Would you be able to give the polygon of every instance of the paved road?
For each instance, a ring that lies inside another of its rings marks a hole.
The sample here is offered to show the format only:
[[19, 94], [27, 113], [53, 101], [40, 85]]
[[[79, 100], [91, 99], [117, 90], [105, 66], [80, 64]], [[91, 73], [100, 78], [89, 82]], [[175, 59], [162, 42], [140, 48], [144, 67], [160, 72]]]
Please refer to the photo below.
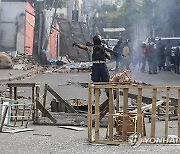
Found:
[[[175, 154], [179, 154], [180, 146], [174, 145], [142, 145], [136, 148], [132, 147], [128, 145], [112, 146], [108, 145], [92, 145], [88, 143], [87, 138], [87, 130], [83, 131], [77, 131], [59, 128], [56, 126], [39, 126], [30, 124], [29, 127], [34, 129], [34, 131], [14, 134], [6, 134], [4, 133], [0, 134], [0, 154], [12, 154], [51, 154], [72, 154], [80, 154], [84, 153], [91, 154], [91, 153], [95, 154], [108, 154], [112, 153], [117, 154], [122, 153], [145, 154], [161, 154], [159, 153], [166, 154], [172, 153]], [[43, 87], [45, 83], [46, 83], [53, 87], [64, 99], [79, 98], [87, 100], [88, 96], [88, 89], [81, 86], [77, 83], [85, 83], [90, 81], [90, 72], [82, 73], [57, 73], [49, 74], [37, 75], [33, 77], [22, 80], [21, 82], [36, 82], [41, 84], [41, 95], [43, 92]], [[131, 76], [135, 79], [140, 82], [144, 82], [155, 85], [180, 85], [180, 77], [175, 74], [171, 72], [165, 72], [163, 71], [156, 75], [149, 75], [146, 73], [142, 73], [137, 70], [130, 72]], [[23, 89], [19, 94], [29, 96], [29, 89]], [[7, 88], [1, 85], [0, 90], [4, 90]], [[42, 136], [47, 134], [51, 136]], [[67, 83], [71, 83], [70, 85], [66, 85]], [[111, 72], [112, 75], [115, 72]], [[51, 100], [50, 96], [48, 100]], [[178, 123], [175, 121], [175, 125]]]

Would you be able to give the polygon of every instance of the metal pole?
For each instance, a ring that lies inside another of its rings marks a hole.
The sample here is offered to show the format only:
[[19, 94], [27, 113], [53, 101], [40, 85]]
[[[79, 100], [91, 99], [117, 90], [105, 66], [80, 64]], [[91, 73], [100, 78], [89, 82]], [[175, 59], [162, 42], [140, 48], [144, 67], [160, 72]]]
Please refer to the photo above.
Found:
[[39, 60], [40, 57], [39, 57], [41, 46], [41, 29], [42, 31], [41, 26], [43, 26], [39, 24], [41, 24], [42, 16], [42, 12], [43, 0], [36, 0], [35, 5], [35, 20], [34, 35], [33, 50], [33, 57], [37, 60]]
[[152, 4], [153, 4], [152, 8], [153, 6], [152, 10], [153, 8], [152, 13], [153, 18], [152, 31], [152, 36], [155, 37], [155, 30], [154, 26], [155, 16], [155, 7], [154, 9], [155, 5], [155, 0], [152, 0]]
[[[1, 0], [0, 1], [0, 11], [1, 9]], [[0, 25], [1, 23], [1, 17], [0, 19]], [[0, 12], [0, 17], [1, 15], [1, 10]]]

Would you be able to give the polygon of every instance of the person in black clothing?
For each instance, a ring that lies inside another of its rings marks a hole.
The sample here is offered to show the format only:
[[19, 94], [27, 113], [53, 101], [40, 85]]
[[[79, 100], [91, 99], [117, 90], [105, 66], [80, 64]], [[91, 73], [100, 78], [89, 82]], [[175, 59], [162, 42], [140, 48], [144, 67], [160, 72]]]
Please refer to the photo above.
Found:
[[162, 42], [160, 38], [157, 43], [157, 47], [158, 57], [158, 63], [159, 69], [160, 71], [162, 67], [164, 71], [165, 69], [165, 47]]
[[148, 55], [147, 46], [145, 42], [143, 42], [140, 49], [141, 51], [140, 50], [141, 53], [140, 58], [141, 56], [141, 61], [142, 65], [141, 68], [141, 72], [145, 72], [146, 62], [148, 58], [146, 57], [148, 57], [147, 53]]
[[170, 71], [171, 69], [171, 65], [170, 61], [171, 55], [171, 48], [170, 41], [169, 39], [165, 48], [165, 61], [166, 67], [166, 71]]
[[114, 53], [115, 51], [114, 58], [115, 56], [116, 65], [115, 70], [118, 71], [122, 68], [120, 68], [120, 63], [122, 59], [122, 52], [123, 46], [122, 39], [120, 39], [117, 43], [113, 49]]
[[[109, 82], [109, 78], [110, 78], [109, 72], [106, 63], [106, 59], [109, 59], [110, 61], [110, 55], [107, 53], [111, 51], [110, 49], [105, 47], [105, 45], [103, 45], [102, 40], [100, 35], [97, 35], [93, 37], [93, 42], [92, 57], [92, 63], [93, 63], [92, 67], [91, 80], [94, 82]], [[86, 51], [87, 51], [91, 52], [91, 48], [88, 46], [82, 45], [77, 43], [73, 43], [73, 46], [76, 46]]]
[[174, 66], [175, 64], [175, 73], [179, 74], [179, 70], [180, 56], [180, 49], [178, 46], [175, 51]]
[[151, 42], [149, 44], [149, 74], [157, 74], [157, 51], [156, 48], [157, 50], [154, 38], [151, 38]]

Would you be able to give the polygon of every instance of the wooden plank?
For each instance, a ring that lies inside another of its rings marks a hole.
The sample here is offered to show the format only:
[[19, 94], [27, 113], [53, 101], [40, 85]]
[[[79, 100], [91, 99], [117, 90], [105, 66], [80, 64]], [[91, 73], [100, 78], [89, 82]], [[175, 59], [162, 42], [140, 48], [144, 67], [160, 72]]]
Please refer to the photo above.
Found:
[[23, 105], [23, 109], [22, 116], [21, 126], [23, 126], [24, 121], [25, 109], [25, 105]]
[[58, 128], [62, 128], [71, 130], [80, 131], [85, 131], [86, 129], [81, 127], [69, 126], [58, 126]]
[[94, 83], [92, 86], [95, 88], [99, 88], [101, 89], [108, 88], [106, 89], [111, 88], [115, 88], [113, 89], [119, 88], [123, 88], [121, 89], [125, 88], [134, 89], [140, 88], [145, 89], [151, 89], [155, 88], [160, 89], [165, 89], [169, 88], [174, 89], [179, 89], [180, 87], [178, 86], [159, 86], [145, 85], [133, 84], [127, 85], [123, 85], [119, 83], [115, 83], [103, 82], [102, 83], [98, 82], [99, 83]]
[[169, 95], [170, 89], [171, 88], [167, 88], [166, 97], [166, 109], [165, 122], [165, 138], [168, 138], [168, 128], [169, 114], [169, 99], [170, 101], [169, 97], [170, 93]]
[[119, 112], [120, 110], [120, 98], [119, 100], [120, 93], [120, 89], [117, 88], [116, 91], [116, 112]]
[[127, 144], [127, 142], [123, 142], [118, 140], [114, 141], [105, 140], [101, 140], [97, 142], [93, 142], [96, 144], [101, 144], [114, 145]]
[[[14, 87], [14, 100], [17, 100], [17, 87]], [[18, 106], [15, 106], [15, 116], [17, 116], [18, 112]], [[17, 117], [15, 117], [14, 122], [14, 127], [16, 125]]]
[[47, 94], [47, 89], [48, 85], [46, 83], [44, 89], [43, 101], [43, 105], [45, 108], [46, 104]]
[[152, 108], [151, 123], [151, 137], [154, 138], [155, 136], [155, 128], [156, 114], [156, 109], [157, 95], [157, 89], [153, 89], [153, 95], [152, 104]]
[[4, 113], [3, 111], [1, 122], [0, 131], [1, 133], [4, 125], [4, 123], [5, 119], [7, 114], [8, 108], [7, 104], [4, 109]]
[[98, 142], [99, 140], [99, 128], [100, 124], [99, 109], [99, 96], [100, 98], [99, 93], [99, 89], [96, 88], [95, 91], [95, 142]]
[[143, 117], [141, 107], [142, 109], [142, 88], [138, 88], [138, 95], [137, 104], [138, 102], [137, 107], [137, 132], [141, 134], [142, 135], [143, 135], [142, 130], [142, 123]]
[[[152, 98], [146, 97], [147, 96], [142, 96], [142, 102], [144, 102], [146, 104], [151, 104], [152, 102]], [[128, 96], [129, 98], [137, 100], [137, 98], [138, 98], [136, 94], [128, 93]], [[123, 96], [123, 92], [121, 91], [120, 90], [120, 95]]]
[[[47, 90], [48, 84], [45, 84], [43, 98], [43, 106], [46, 107], [46, 103], [47, 95]], [[44, 117], [43, 113], [42, 116], [43, 117]]]
[[30, 131], [35, 131], [33, 129], [29, 128], [17, 128], [19, 129], [14, 129], [4, 130], [3, 133], [16, 133]]
[[[28, 113], [27, 120], [25, 127], [26, 128], [27, 128], [30, 118], [32, 111], [34, 108], [34, 103], [32, 103], [30, 107], [30, 109]], [[32, 117], [33, 119], [33, 116]], [[33, 120], [33, 122], [34, 122], [34, 121]]]
[[52, 116], [44, 107], [39, 101], [39, 100], [36, 99], [37, 108], [45, 115], [47, 116], [45, 117], [48, 117], [52, 122], [56, 123], [58, 121], [56, 119], [52, 117]]
[[57, 92], [55, 92], [48, 84], [47, 89], [58, 101], [60, 101], [70, 112], [75, 113], [77, 113], [77, 111], [67, 102], [58, 95]]
[[10, 99], [12, 99], [12, 87], [10, 87], [10, 92], [9, 90], [10, 94]]
[[180, 140], [180, 89], [178, 89], [178, 137]]
[[108, 114], [109, 110], [109, 99], [108, 99], [103, 103], [108, 104], [101, 110], [100, 111], [100, 121], [106, 114], [107, 112]]
[[[37, 109], [37, 105], [35, 108], [35, 123], [38, 123], [39, 121], [39, 110]], [[39, 95], [40, 91], [40, 87], [36, 87], [36, 99], [39, 100], [39, 97], [40, 93]], [[36, 104], [36, 103], [35, 102], [35, 104]]]
[[113, 100], [114, 96], [113, 93], [113, 89], [109, 89], [109, 126], [108, 124], [109, 128], [109, 141], [113, 141], [113, 128], [114, 124], [113, 126], [114, 121], [113, 123], [114, 108], [114, 100], [113, 102], [114, 98]]
[[88, 101], [89, 99], [88, 104], [88, 139], [91, 144], [92, 142], [92, 89], [89, 85]]
[[107, 107], [108, 104], [109, 106], [109, 99], [107, 99], [101, 104], [100, 105], [100, 111], [105, 110], [103, 109]]
[[39, 86], [39, 84], [35, 83], [7, 83], [8, 87], [32, 87]]
[[124, 93], [123, 98], [123, 121], [122, 136], [122, 141], [125, 142], [127, 138], [127, 127], [128, 113], [127, 114], [128, 110], [127, 112], [128, 106], [128, 90], [130, 89], [126, 88], [123, 88], [123, 95]]
[[35, 90], [33, 86], [32, 88], [32, 104], [33, 102], [32, 109], [32, 118], [34, 125], [36, 123], [35, 118], [35, 94], [34, 96]]
[[[152, 108], [152, 104], [149, 104], [145, 106], [142, 106], [141, 111], [146, 111], [144, 110], [151, 109]], [[156, 102], [156, 107], [163, 104], [164, 101], [162, 100]], [[138, 111], [137, 110], [137, 109], [135, 109], [131, 111], [128, 111], [133, 113]]]

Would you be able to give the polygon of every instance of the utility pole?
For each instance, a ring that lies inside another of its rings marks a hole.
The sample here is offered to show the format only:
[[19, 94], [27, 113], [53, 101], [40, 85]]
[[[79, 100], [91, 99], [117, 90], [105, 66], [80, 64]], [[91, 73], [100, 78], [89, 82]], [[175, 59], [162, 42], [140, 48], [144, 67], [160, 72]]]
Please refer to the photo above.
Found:
[[155, 0], [152, 0], [152, 16], [153, 20], [152, 27], [152, 37], [155, 37], [155, 24], [154, 26], [155, 18]]
[[0, 1], [0, 10], [1, 8], [1, 0]]
[[72, 12], [72, 20], [77, 21], [78, 21], [79, 14], [78, 5], [78, 1], [76, 0], [74, 2], [74, 8]]
[[[0, 1], [0, 10], [1, 10], [1, 0]], [[0, 11], [0, 15], [1, 15], [1, 11]], [[1, 20], [0, 18], [0, 22], [1, 24]]]
[[35, 3], [35, 21], [34, 34], [33, 49], [33, 56], [35, 59], [35, 60], [39, 61], [41, 57], [40, 58], [41, 50], [41, 41], [42, 41], [41, 37], [42, 29], [42, 13], [44, 0], [36, 0]]

